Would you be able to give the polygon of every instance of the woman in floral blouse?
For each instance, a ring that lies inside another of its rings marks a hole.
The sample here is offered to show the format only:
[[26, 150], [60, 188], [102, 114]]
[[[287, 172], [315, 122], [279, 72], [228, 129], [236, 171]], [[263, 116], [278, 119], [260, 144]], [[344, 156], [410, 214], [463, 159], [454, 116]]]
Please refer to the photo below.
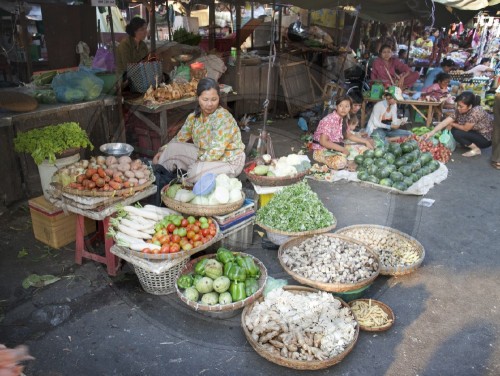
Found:
[[471, 149], [462, 155], [466, 157], [476, 156], [481, 154], [481, 149], [491, 146], [492, 133], [493, 129], [493, 119], [492, 115], [486, 112], [479, 104], [479, 99], [473, 92], [465, 91], [456, 98], [457, 108], [455, 114], [451, 115], [437, 125], [431, 132], [427, 133], [427, 137], [431, 137], [437, 132], [445, 128], [450, 129], [456, 141], [460, 144]]
[[236, 177], [241, 173], [245, 162], [244, 145], [241, 139], [240, 129], [232, 115], [225, 109], [219, 106], [220, 93], [219, 84], [214, 80], [207, 77], [199, 81], [197, 88], [198, 105], [194, 112], [189, 115], [181, 129], [172, 141], [162, 147], [154, 158], [153, 163], [158, 163], [164, 166], [167, 170], [172, 171], [178, 168], [187, 171], [187, 181], [191, 183], [198, 181], [201, 176], [209, 172], [216, 174], [224, 173], [231, 177]]
[[347, 122], [351, 108], [352, 102], [349, 97], [345, 96], [337, 98], [335, 111], [328, 115], [320, 121], [318, 127], [313, 136], [313, 159], [320, 163], [324, 163], [329, 167], [333, 169], [341, 169], [347, 167], [347, 157], [350, 153], [349, 148], [345, 146], [344, 140], [347, 139], [364, 145], [368, 148], [373, 149], [373, 143], [370, 139], [359, 137], [353, 134], [349, 128]]

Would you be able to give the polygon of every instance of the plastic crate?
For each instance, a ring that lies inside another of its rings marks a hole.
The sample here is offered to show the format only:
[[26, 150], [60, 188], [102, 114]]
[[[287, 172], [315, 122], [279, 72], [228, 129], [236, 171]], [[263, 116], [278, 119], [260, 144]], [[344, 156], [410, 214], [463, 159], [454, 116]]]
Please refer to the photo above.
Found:
[[[62, 209], [56, 207], [46, 200], [43, 195], [29, 201], [29, 205], [32, 222], [32, 226], [35, 238], [45, 244], [57, 249], [75, 241], [76, 237], [76, 214], [65, 214]], [[85, 227], [84, 234], [86, 235], [96, 231], [96, 222], [88, 218], [85, 218]]]

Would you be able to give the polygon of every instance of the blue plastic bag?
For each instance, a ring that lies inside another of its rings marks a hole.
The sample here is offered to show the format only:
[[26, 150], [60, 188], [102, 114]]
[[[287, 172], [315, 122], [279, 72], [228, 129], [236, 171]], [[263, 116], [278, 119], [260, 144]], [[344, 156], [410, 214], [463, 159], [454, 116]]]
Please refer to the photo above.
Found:
[[56, 95], [57, 101], [65, 103], [73, 103], [83, 101], [88, 101], [96, 99], [101, 94], [104, 83], [104, 81], [93, 74], [86, 71], [81, 70], [79, 71], [62, 73], [55, 76], [52, 82], [52, 87]]
[[439, 142], [447, 148], [451, 150], [452, 151], [454, 151], [456, 147], [456, 142], [450, 130], [444, 130], [439, 138]]

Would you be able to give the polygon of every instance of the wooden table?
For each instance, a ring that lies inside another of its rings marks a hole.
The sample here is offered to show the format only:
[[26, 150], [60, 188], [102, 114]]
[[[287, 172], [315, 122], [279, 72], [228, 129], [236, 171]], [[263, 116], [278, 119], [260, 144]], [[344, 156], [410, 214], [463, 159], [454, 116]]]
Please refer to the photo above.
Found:
[[[397, 104], [402, 104], [409, 105], [426, 120], [426, 127], [431, 125], [434, 114], [441, 114], [444, 102], [445, 101], [437, 102], [422, 101], [412, 100], [404, 100], [400, 101], [397, 101]], [[366, 116], [366, 104], [369, 102], [375, 103], [380, 101], [383, 99], [363, 98], [361, 110], [361, 126], [365, 126]], [[421, 107], [427, 108], [427, 115], [424, 114], [418, 107]]]

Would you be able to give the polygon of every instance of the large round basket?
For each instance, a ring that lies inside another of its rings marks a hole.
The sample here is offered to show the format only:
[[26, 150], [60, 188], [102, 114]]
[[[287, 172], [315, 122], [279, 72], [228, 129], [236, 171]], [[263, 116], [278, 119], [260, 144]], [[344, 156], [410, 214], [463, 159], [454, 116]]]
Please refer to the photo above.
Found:
[[425, 250], [421, 243], [409, 235], [395, 229], [389, 227], [378, 225], [367, 225], [355, 225], [346, 227], [338, 230], [335, 233], [343, 236], [352, 238], [365, 243], [368, 246], [375, 252], [380, 255], [380, 248], [376, 245], [362, 239], [355, 234], [361, 231], [373, 232], [383, 236], [398, 237], [400, 244], [406, 243], [413, 250], [417, 252], [419, 257], [415, 262], [410, 265], [406, 265], [392, 266], [383, 264], [383, 260], [381, 260], [381, 266], [380, 275], [390, 275], [395, 276], [408, 274], [416, 270], [422, 263], [425, 257]]
[[327, 227], [308, 231], [296, 232], [291, 232], [283, 231], [271, 228], [258, 222], [256, 224], [265, 230], [266, 230], [268, 239], [272, 242], [277, 245], [281, 245], [285, 243], [289, 240], [295, 237], [317, 234], [326, 233], [336, 228], [337, 222], [335, 216], [333, 224]]
[[188, 203], [184, 203], [173, 199], [167, 196], [165, 193], [169, 186], [167, 185], [162, 188], [161, 195], [163, 203], [168, 207], [179, 212], [183, 214], [197, 216], [206, 216], [223, 215], [228, 214], [240, 208], [245, 200], [245, 196], [242, 191], [242, 198], [236, 202], [231, 203], [227, 204], [213, 205], [199, 205]]
[[134, 194], [139, 191], [141, 191], [152, 185], [155, 180], [154, 175], [151, 175], [151, 179], [144, 184], [133, 187], [126, 188], [118, 190], [101, 191], [93, 190], [81, 190], [69, 188], [69, 186], [61, 188], [55, 185], [56, 190], [60, 190], [66, 193], [78, 196], [97, 197], [111, 197], [126, 196], [130, 196]]
[[[242, 308], [247, 305], [252, 303], [261, 296], [267, 281], [267, 270], [263, 263], [252, 255], [240, 252], [238, 253], [244, 257], [248, 256], [252, 257], [255, 263], [260, 268], [260, 277], [258, 281], [259, 289], [252, 295], [243, 300], [233, 303], [223, 305], [219, 304], [211, 306], [188, 300], [181, 291], [177, 285], [176, 287], [177, 294], [180, 299], [190, 307], [196, 311], [213, 312], [224, 312], [233, 311]], [[179, 275], [183, 275], [192, 273], [196, 264], [201, 260], [205, 258], [215, 258], [216, 254], [211, 254], [202, 256], [190, 261], [183, 269]]]
[[[357, 290], [372, 283], [380, 273], [380, 262], [378, 262], [378, 267], [374, 275], [352, 284], [340, 283], [328, 283], [312, 280], [290, 270], [283, 260], [283, 254], [285, 250], [299, 245], [304, 241], [312, 237], [314, 235], [310, 235], [292, 239], [280, 246], [278, 253], [278, 258], [281, 265], [286, 272], [296, 280], [301, 283], [324, 291], [340, 293]], [[378, 255], [363, 243], [350, 238], [334, 234], [324, 234], [322, 235], [340, 239], [346, 242], [357, 244], [366, 247], [368, 252], [378, 261]]]
[[[359, 301], [365, 302], [365, 303], [378, 306], [383, 311], [386, 313], [390, 321], [384, 325], [376, 327], [374, 326], [368, 326], [359, 324], [359, 320], [358, 322], [360, 330], [375, 332], [384, 331], [389, 329], [393, 325], [395, 320], [395, 316], [391, 308], [382, 302], [372, 299], [357, 299], [350, 302], [349, 301], [349, 305], [352, 309], [352, 305]], [[353, 310], [354, 317], [357, 317]]]
[[[241, 318], [243, 330], [248, 341], [257, 353], [269, 361], [284, 367], [300, 370], [316, 370], [328, 368], [342, 361], [353, 349], [357, 341], [359, 333], [359, 325], [356, 326], [356, 332], [353, 341], [345, 348], [343, 352], [331, 358], [321, 361], [317, 360], [311, 361], [305, 361], [290, 359], [271, 353], [255, 340], [254, 340], [245, 323], [245, 318], [251, 311], [253, 307], [253, 304], [244, 308]], [[282, 288], [292, 293], [301, 294], [315, 293], [319, 291], [308, 287], [298, 286], [285, 286]], [[349, 306], [341, 299], [337, 297], [334, 298], [341, 302], [343, 306], [350, 310]], [[257, 301], [263, 301], [262, 297]]]
[[255, 184], [261, 186], [287, 186], [298, 182], [302, 180], [305, 176], [309, 174], [309, 169], [296, 174], [292, 176], [278, 177], [262, 176], [253, 174], [249, 172], [249, 167], [247, 166], [244, 170], [245, 174], [250, 181]]
[[141, 285], [146, 292], [156, 295], [166, 295], [175, 291], [177, 279], [181, 270], [187, 263], [189, 259], [188, 257], [185, 258], [171, 268], [159, 274], [154, 273], [136, 265], [134, 265], [134, 269]]

